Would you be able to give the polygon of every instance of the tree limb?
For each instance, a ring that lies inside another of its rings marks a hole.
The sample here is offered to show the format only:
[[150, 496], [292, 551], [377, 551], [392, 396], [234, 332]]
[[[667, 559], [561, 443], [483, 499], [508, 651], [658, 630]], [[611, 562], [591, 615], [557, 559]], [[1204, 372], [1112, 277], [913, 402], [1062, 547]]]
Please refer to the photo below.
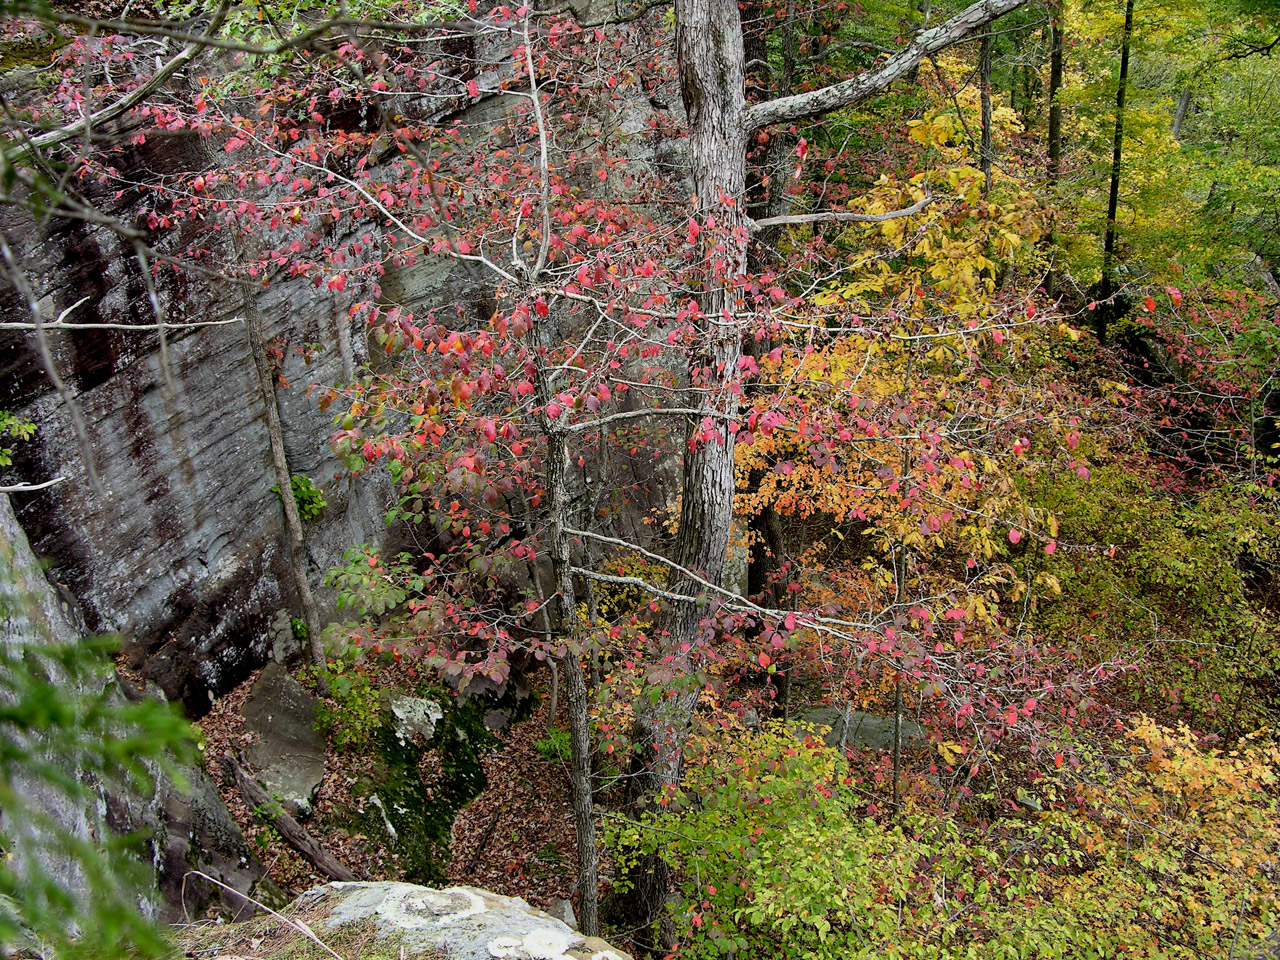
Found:
[[204, 51], [221, 26], [230, 7], [230, 0], [223, 0], [216, 9], [204, 35], [187, 44], [178, 54], [162, 67], [146, 82], [117, 101], [77, 121], [28, 139], [6, 151], [5, 156], [10, 159], [30, 151], [48, 149], [74, 139], [93, 126], [110, 122], [141, 103], [180, 69]]
[[995, 19], [1024, 5], [1028, 0], [979, 0], [941, 25], [921, 33], [910, 43], [875, 70], [817, 90], [778, 98], [748, 107], [744, 115], [745, 132], [751, 133], [762, 127], [812, 117], [855, 104], [881, 91], [905, 75], [925, 57], [957, 42], [972, 32]]
[[233, 778], [247, 802], [251, 804], [257, 814], [270, 822], [285, 840], [330, 879], [349, 882], [361, 880], [358, 876], [335, 858], [300, 825], [294, 818], [281, 808], [252, 776], [230, 754], [223, 754], [223, 768]]
[[6, 494], [32, 492], [48, 488], [63, 482], [68, 478], [61, 476], [52, 480], [36, 484], [22, 484], [6, 486], [0, 486], [0, 494]]
[[748, 227], [753, 232], [773, 227], [798, 225], [812, 223], [836, 222], [881, 223], [912, 216], [924, 210], [938, 198], [930, 194], [910, 207], [882, 214], [866, 214], [847, 211], [825, 211], [807, 214], [770, 217], [755, 221], [748, 221]]

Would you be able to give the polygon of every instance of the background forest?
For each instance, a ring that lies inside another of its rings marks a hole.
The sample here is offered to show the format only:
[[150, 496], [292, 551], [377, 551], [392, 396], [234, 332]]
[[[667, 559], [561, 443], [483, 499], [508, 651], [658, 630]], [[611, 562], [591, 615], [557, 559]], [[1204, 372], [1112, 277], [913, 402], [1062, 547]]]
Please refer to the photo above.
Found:
[[[7, 281], [0, 330], [14, 350], [0, 377], [0, 468], [19, 523], [96, 632], [120, 632], [119, 682], [150, 684], [202, 725], [200, 751], [227, 799], [239, 796], [226, 708], [273, 655], [319, 697], [330, 759], [358, 804], [362, 756], [394, 757], [409, 796], [448, 806], [416, 867], [386, 837], [289, 875], [469, 881], [545, 903], [538, 886], [570, 890], [582, 931], [654, 957], [1262, 958], [1280, 950], [1280, 578], [1280, 8], [1269, 0], [690, 1], [529, 6], [402, 0], [91, 3], [0, 2], [0, 269]], [[54, 752], [78, 758], [51, 788], [86, 797], [86, 781], [152, 784], [188, 746], [153, 700], [123, 706], [82, 654], [34, 639], [18, 563], [8, 549], [0, 696], [0, 944], [89, 957], [172, 953], [123, 896], [74, 895], [27, 848], [50, 842], [93, 884], [129, 892], [135, 870], [22, 803], [21, 780]], [[231, 576], [179, 549], [191, 530], [220, 530], [231, 513], [274, 526], [234, 537], [260, 565]], [[388, 702], [428, 694], [445, 705], [425, 752], [405, 761]], [[293, 857], [278, 803], [230, 804], [275, 863]], [[532, 870], [517, 852], [545, 801], [572, 847]], [[221, 448], [216, 481], [196, 469], [245, 407], [257, 439]], [[511, 788], [485, 830], [461, 808]], [[192, 415], [217, 389], [206, 375], [237, 386], [226, 409]], [[339, 841], [323, 804], [307, 828], [316, 846]], [[511, 711], [512, 727], [494, 732], [485, 710]], [[213, 577], [247, 586], [208, 598]], [[329, 433], [296, 427], [304, 407]]]

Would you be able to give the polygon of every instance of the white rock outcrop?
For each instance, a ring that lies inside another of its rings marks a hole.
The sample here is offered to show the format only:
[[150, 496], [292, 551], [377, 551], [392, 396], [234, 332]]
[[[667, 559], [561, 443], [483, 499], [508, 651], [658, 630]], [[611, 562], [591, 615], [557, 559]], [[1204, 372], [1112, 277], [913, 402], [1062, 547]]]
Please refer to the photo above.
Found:
[[522, 899], [502, 896], [471, 887], [451, 887], [439, 890], [398, 882], [334, 883], [308, 890], [294, 903], [294, 910], [312, 917], [322, 916], [311, 925], [323, 937], [323, 929], [335, 931], [348, 924], [373, 921], [380, 937], [393, 938], [405, 950], [404, 957], [447, 955], [451, 960], [631, 960], [630, 956], [598, 938], [587, 937], [557, 919], [532, 907]]

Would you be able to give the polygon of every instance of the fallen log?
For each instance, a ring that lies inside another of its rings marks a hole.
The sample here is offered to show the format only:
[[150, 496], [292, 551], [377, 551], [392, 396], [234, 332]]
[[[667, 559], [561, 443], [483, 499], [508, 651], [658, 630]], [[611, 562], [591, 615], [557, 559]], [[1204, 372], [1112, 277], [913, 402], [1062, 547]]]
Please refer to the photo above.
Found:
[[271, 824], [285, 840], [326, 876], [337, 881], [359, 881], [359, 877], [325, 850], [297, 821], [274, 801], [263, 787], [229, 754], [223, 754], [223, 769], [233, 778], [244, 797], [258, 815]]

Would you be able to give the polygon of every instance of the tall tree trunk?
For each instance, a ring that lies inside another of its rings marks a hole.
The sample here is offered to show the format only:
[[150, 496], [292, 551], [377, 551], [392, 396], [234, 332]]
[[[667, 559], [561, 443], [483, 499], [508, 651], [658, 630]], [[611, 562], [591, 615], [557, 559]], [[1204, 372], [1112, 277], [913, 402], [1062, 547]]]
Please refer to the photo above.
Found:
[[993, 41], [991, 28], [989, 23], [983, 31], [981, 39], [980, 60], [981, 132], [981, 168], [984, 175], [984, 194], [990, 192], [992, 184], [992, 119], [991, 76]]
[[325, 655], [321, 637], [321, 625], [317, 607], [310, 589], [307, 571], [303, 528], [292, 489], [292, 478], [286, 454], [274, 378], [265, 353], [261, 315], [253, 293], [245, 292], [243, 296], [244, 322], [247, 343], [264, 406], [272, 460], [286, 523], [291, 574], [299, 597], [308, 634], [311, 663], [319, 668], [325, 666]]
[[[745, 205], [747, 143], [754, 130], [828, 113], [870, 97], [903, 76], [924, 57], [958, 41], [1027, 0], [980, 0], [933, 30], [925, 32], [875, 70], [817, 90], [783, 96], [747, 107], [741, 21], [738, 0], [675, 0], [676, 55], [689, 130], [689, 166], [695, 220], [700, 227], [701, 276], [695, 282], [700, 313], [700, 350], [689, 359], [689, 382], [706, 417], [693, 418], [687, 427], [675, 562], [702, 580], [674, 571], [667, 590], [689, 601], [671, 601], [663, 622], [665, 666], [675, 677], [694, 678], [705, 613], [695, 599], [710, 585], [721, 584], [733, 515], [734, 483], [734, 434], [725, 429], [739, 402], [730, 389], [743, 351], [743, 324], [738, 316], [737, 288], [747, 272], [748, 234]], [[636, 746], [627, 802], [634, 816], [644, 801], [679, 783], [681, 754], [688, 724], [698, 699], [698, 688], [691, 683], [679, 688], [669, 684], [643, 692], [637, 704], [633, 737]], [[661, 862], [634, 871], [631, 911], [651, 923], [665, 900], [668, 873]]]
[[[701, 417], [687, 424], [680, 510], [675, 562], [716, 586], [721, 582], [732, 522], [734, 491], [734, 434], [726, 430], [726, 417], [736, 411], [737, 399], [727, 388], [735, 376], [743, 338], [730, 285], [746, 271], [748, 235], [744, 216], [747, 141], [744, 60], [741, 23], [737, 0], [675, 0], [677, 54], [683, 100], [689, 124], [689, 152], [695, 220], [704, 227], [700, 238], [703, 267], [698, 298], [703, 332], [702, 349], [689, 359], [689, 380], [712, 420], [708, 436]], [[634, 816], [642, 812], [645, 804], [679, 782], [681, 755], [689, 721], [699, 697], [698, 687], [665, 685], [642, 693], [636, 709], [633, 737], [636, 747], [628, 788], [628, 806]], [[672, 603], [662, 621], [667, 666], [678, 678], [694, 676], [705, 611], [692, 600], [706, 589], [700, 583], [676, 573], [667, 589], [691, 600]], [[638, 925], [650, 926], [658, 919], [666, 897], [668, 869], [660, 857], [649, 857], [631, 872], [632, 897], [629, 910]]]
[[[567, 648], [558, 661], [565, 688], [571, 741], [570, 778], [576, 838], [579, 896], [578, 919], [581, 930], [590, 937], [598, 934], [598, 855], [591, 776], [590, 695], [583, 676], [581, 658], [586, 639], [579, 620], [572, 571], [572, 547], [567, 530], [574, 504], [567, 484], [570, 465], [568, 438], [559, 419], [543, 414], [543, 430], [547, 445], [547, 505], [548, 515], [547, 552], [551, 560], [559, 613], [559, 640]], [[549, 322], [540, 320], [536, 327], [539, 349], [533, 377], [540, 407], [545, 411], [552, 400], [553, 389], [547, 367], [554, 345], [554, 333]]]
[[1062, 85], [1064, 60], [1063, 53], [1063, 15], [1060, 9], [1052, 16], [1050, 28], [1050, 63], [1048, 125], [1048, 176], [1050, 183], [1056, 185], [1060, 178], [1063, 140], [1062, 131], [1062, 113], [1059, 98]]
[[[747, 235], [741, 203], [746, 183], [746, 145], [743, 49], [737, 0], [676, 0], [676, 39], [682, 92], [690, 129], [690, 161], [696, 220], [704, 225], [713, 217], [717, 225], [702, 232], [704, 267], [698, 299], [705, 333], [702, 349], [689, 360], [689, 382], [701, 395], [712, 426], [705, 434], [702, 418], [687, 424], [681, 505], [675, 563], [717, 586], [721, 581], [732, 522], [734, 486], [734, 434], [726, 430], [726, 419], [736, 411], [736, 399], [727, 388], [736, 376], [743, 335], [730, 285], [746, 271]], [[671, 695], [665, 689], [654, 704], [642, 704], [636, 719], [644, 756], [653, 758], [632, 782], [642, 796], [676, 783], [684, 728], [697, 698], [697, 690]], [[677, 573], [668, 588], [692, 601], [673, 603], [664, 622], [673, 668], [687, 676], [700, 638], [703, 611], [692, 599], [705, 590], [698, 582]]]
[[1188, 87], [1183, 89], [1180, 95], [1176, 106], [1171, 128], [1172, 136], [1176, 139], [1180, 139], [1181, 129], [1190, 105], [1192, 94], [1192, 88]]
[[1120, 69], [1116, 99], [1115, 121], [1106, 230], [1104, 241], [1101, 287], [1101, 298], [1105, 305], [1098, 310], [1095, 327], [1099, 342], [1105, 342], [1107, 322], [1114, 311], [1110, 302], [1114, 292], [1113, 276], [1117, 226], [1118, 202], [1123, 148], [1124, 118], [1130, 50], [1133, 26], [1134, 0], [1126, 0], [1126, 9]]

